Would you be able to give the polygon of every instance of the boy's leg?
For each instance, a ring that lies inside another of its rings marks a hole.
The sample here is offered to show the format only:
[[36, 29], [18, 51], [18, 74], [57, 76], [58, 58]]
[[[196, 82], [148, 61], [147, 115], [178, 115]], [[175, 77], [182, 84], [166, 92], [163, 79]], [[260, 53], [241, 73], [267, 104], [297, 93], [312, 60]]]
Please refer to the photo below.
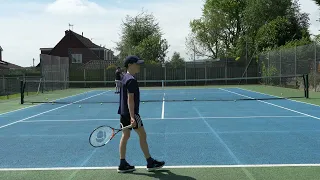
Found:
[[147, 136], [144, 128], [143, 125], [142, 121], [139, 115], [135, 115], [135, 119], [137, 123], [137, 127], [135, 128], [134, 128], [137, 133], [139, 137], [140, 144], [141, 150], [142, 150], [147, 161], [147, 170], [150, 171], [158, 169], [163, 167], [165, 163], [166, 162], [160, 161], [160, 162], [152, 158], [149, 152], [149, 149], [147, 141]]
[[[119, 145], [120, 163], [120, 164], [118, 168], [118, 172], [122, 173], [123, 172], [130, 172], [135, 171], [135, 167], [130, 165], [126, 160], [126, 149], [127, 143], [130, 137], [131, 130], [130, 129], [126, 129], [122, 131], [122, 134]], [[121, 116], [120, 122], [121, 122], [123, 126], [131, 125], [130, 124], [130, 118], [123, 116]]]
[[115, 89], [115, 93], [118, 93], [118, 82], [119, 81], [115, 80], [115, 87], [116, 85]]

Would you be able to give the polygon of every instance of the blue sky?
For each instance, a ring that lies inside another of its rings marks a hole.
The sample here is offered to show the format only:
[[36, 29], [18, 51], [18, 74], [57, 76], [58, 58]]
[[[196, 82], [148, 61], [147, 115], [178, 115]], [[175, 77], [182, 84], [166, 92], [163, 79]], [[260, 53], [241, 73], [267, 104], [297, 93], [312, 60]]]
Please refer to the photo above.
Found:
[[[34, 57], [36, 65], [39, 61], [40, 48], [47, 47], [53, 47], [64, 35], [64, 31], [68, 29], [68, 23], [74, 24], [73, 30], [78, 33], [83, 32], [85, 37], [92, 38], [94, 43], [104, 45], [110, 49], [114, 49], [116, 43], [119, 39], [120, 28], [122, 21], [126, 15], [136, 15], [143, 9], [148, 12], [153, 14], [160, 24], [162, 31], [170, 46], [168, 55], [170, 58], [174, 51], [178, 51], [186, 60], [190, 59], [185, 46], [185, 39], [190, 31], [189, 24], [190, 20], [200, 17], [203, 4], [203, 0], [35, 0], [31, 1], [23, 0], [0, 0], [0, 45], [4, 49], [3, 56], [3, 60], [22, 66], [31, 66]], [[310, 14], [311, 21], [310, 32], [317, 35], [320, 28], [320, 23], [316, 21], [320, 15], [319, 9], [312, 0], [299, 0], [303, 11]]]

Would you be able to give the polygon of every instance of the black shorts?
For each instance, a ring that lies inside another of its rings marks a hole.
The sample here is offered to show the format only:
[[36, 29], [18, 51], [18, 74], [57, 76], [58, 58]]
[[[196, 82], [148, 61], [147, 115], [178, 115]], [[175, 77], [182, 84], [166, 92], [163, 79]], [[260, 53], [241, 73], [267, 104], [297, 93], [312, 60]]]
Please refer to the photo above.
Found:
[[[129, 114], [127, 115], [120, 115], [120, 122], [123, 126], [123, 127], [127, 126], [131, 124], [131, 118]], [[141, 118], [139, 114], [135, 114], [136, 125], [137, 126], [132, 129], [135, 129], [136, 129], [143, 126], [143, 124]], [[131, 131], [132, 128], [130, 128]]]

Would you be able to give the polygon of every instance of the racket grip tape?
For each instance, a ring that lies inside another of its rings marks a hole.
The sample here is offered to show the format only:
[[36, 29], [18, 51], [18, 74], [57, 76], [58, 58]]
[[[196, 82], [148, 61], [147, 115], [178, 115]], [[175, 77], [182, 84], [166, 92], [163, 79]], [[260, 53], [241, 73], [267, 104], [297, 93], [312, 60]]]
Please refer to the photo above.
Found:
[[122, 128], [123, 129], [127, 129], [132, 128], [132, 125], [129, 125]]

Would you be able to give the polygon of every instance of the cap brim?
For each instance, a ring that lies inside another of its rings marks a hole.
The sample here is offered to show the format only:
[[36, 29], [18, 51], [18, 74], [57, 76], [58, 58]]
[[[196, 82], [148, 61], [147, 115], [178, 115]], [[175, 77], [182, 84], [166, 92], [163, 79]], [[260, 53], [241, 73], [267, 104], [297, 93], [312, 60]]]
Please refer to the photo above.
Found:
[[138, 64], [144, 64], [144, 60], [139, 60], [135, 63]]

